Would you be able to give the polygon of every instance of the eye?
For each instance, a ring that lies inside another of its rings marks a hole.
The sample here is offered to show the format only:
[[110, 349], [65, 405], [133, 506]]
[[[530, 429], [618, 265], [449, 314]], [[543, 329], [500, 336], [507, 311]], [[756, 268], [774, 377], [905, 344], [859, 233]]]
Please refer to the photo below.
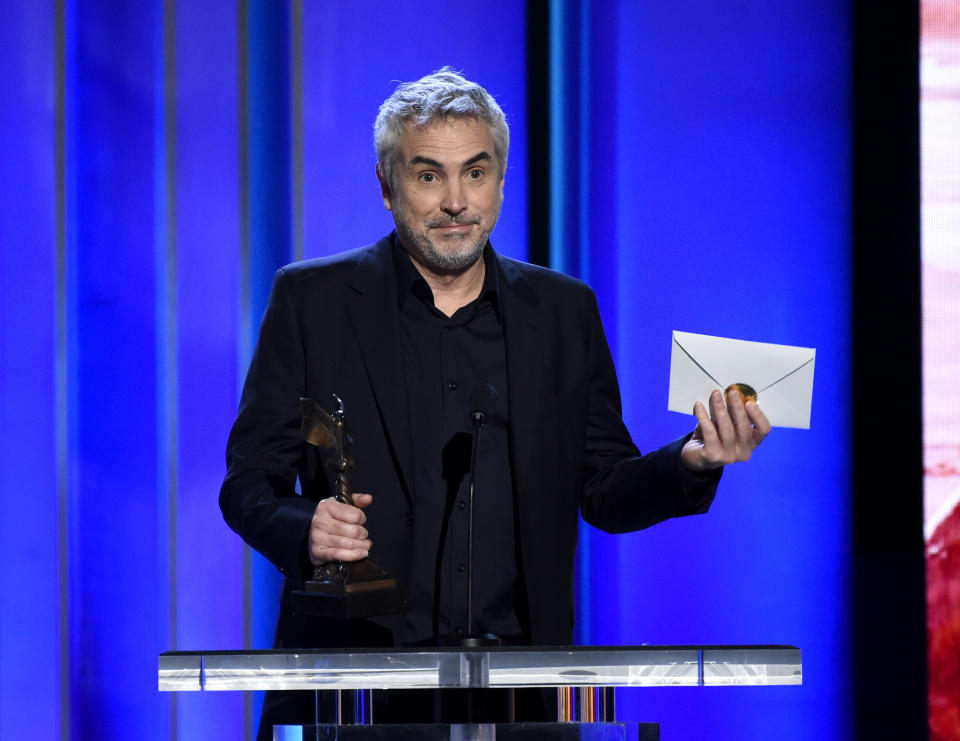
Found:
[[437, 178], [435, 174], [431, 172], [424, 172], [419, 175], [419, 180], [424, 183], [430, 184], [435, 182]]
[[467, 177], [471, 180], [481, 180], [484, 176], [484, 170], [481, 168], [475, 168], [468, 171]]

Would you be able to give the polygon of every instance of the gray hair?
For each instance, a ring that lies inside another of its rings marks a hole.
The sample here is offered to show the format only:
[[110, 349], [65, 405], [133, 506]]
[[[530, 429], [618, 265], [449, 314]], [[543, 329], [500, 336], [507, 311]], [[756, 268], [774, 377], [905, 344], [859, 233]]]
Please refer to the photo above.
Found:
[[475, 118], [485, 122], [490, 126], [502, 179], [507, 159], [509, 143], [509, 131], [504, 113], [493, 97], [481, 86], [468, 80], [447, 65], [439, 70], [416, 81], [401, 83], [380, 107], [374, 126], [374, 141], [378, 163], [388, 182], [394, 185], [394, 169], [401, 139], [407, 124], [419, 127], [427, 126], [437, 121], [453, 118]]

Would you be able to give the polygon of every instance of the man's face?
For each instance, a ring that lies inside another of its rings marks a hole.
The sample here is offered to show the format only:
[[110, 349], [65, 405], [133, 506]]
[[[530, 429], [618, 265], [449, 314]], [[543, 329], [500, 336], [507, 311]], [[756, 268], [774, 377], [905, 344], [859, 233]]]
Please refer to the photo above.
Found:
[[488, 124], [477, 119], [463, 118], [436, 122], [425, 127], [408, 126], [402, 138], [394, 171], [394, 184], [388, 183], [378, 168], [384, 205], [392, 211], [402, 246], [417, 263], [437, 274], [455, 274], [464, 272], [478, 260], [499, 215], [503, 191], [501, 165], [496, 159], [493, 139]]

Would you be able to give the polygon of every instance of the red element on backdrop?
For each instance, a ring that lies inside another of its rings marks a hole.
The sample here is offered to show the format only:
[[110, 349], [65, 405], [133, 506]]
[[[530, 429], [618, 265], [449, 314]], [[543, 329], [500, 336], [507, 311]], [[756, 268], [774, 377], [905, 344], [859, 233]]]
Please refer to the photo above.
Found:
[[929, 695], [929, 717], [930, 741], [957, 741], [960, 737], [960, 617], [960, 503], [937, 527], [927, 543], [926, 560], [928, 614]]

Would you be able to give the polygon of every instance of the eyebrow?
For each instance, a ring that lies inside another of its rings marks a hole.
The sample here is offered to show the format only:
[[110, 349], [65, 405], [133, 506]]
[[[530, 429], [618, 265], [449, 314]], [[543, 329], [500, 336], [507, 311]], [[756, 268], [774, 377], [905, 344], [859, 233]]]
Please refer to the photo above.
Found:
[[476, 155], [465, 162], [464, 165], [466, 167], [475, 164], [480, 161], [492, 161], [493, 159], [491, 155], [487, 151], [482, 151]]
[[[445, 170], [444, 166], [437, 161], [429, 158], [417, 155], [410, 160], [410, 165], [426, 165], [442, 171]], [[482, 151], [469, 159], [463, 163], [462, 167], [468, 167], [481, 161], [493, 161], [492, 156], [486, 151]]]

